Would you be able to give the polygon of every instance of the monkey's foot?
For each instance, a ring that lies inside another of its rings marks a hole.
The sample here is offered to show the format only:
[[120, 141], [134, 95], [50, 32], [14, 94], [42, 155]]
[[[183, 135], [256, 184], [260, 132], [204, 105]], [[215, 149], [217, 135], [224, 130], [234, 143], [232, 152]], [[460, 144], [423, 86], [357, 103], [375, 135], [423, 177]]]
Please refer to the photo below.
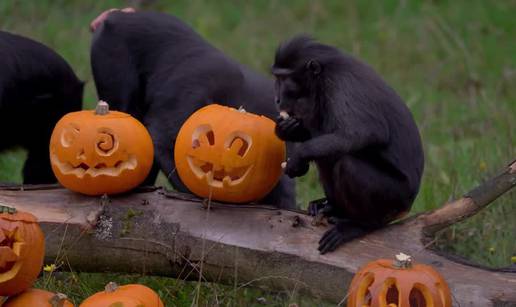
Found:
[[[321, 225], [325, 217], [331, 216], [331, 213], [333, 209], [331, 205], [328, 202], [326, 198], [321, 198], [323, 199], [319, 199], [309, 202], [308, 209], [308, 211], [309, 215], [314, 216], [314, 217], [311, 224], [314, 226], [318, 226]], [[327, 221], [331, 223], [330, 219]]]
[[327, 198], [323, 198], [315, 200], [309, 202], [308, 207], [308, 214], [311, 216], [316, 216], [320, 213], [322, 213], [326, 215], [332, 210], [331, 206], [328, 202]]
[[348, 220], [342, 219], [336, 223], [334, 227], [324, 233], [319, 242], [318, 251], [322, 254], [336, 250], [339, 246], [356, 238], [361, 237], [370, 232], [371, 230], [357, 225]]

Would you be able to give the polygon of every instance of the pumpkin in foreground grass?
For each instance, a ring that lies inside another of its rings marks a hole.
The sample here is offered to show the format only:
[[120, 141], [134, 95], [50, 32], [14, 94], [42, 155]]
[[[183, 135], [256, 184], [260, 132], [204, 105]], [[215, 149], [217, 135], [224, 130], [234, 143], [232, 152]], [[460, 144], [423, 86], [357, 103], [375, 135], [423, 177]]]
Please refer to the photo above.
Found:
[[277, 183], [282, 173], [281, 163], [285, 160], [286, 149], [285, 144], [274, 133], [275, 123], [268, 118], [229, 107], [213, 104], [200, 109], [190, 116], [180, 130], [175, 143], [174, 159], [179, 176], [185, 185], [195, 194], [202, 197], [210, 197], [215, 200], [234, 202], [238, 203], [259, 200], [269, 193]]
[[55, 293], [38, 289], [30, 289], [15, 296], [9, 298], [6, 302], [2, 307], [75, 307], [69, 300], [68, 302], [66, 295], [59, 293]]
[[145, 180], [151, 168], [154, 156], [152, 140], [146, 128], [137, 120], [128, 114], [109, 110], [107, 103], [100, 101], [95, 111], [83, 111], [68, 113], [56, 124], [50, 140], [50, 157], [52, 169], [59, 182], [68, 189], [88, 195], [114, 194], [128, 191], [137, 186]]
[[16, 294], [30, 288], [40, 272], [43, 263], [45, 243], [43, 233], [35, 217], [31, 213], [17, 211], [13, 208], [0, 206], [0, 296], [8, 296]]
[[348, 302], [347, 307], [447, 307], [451, 307], [451, 294], [448, 285], [441, 275], [430, 266], [422, 264], [412, 264], [411, 257], [404, 254], [398, 254], [395, 261], [384, 259], [380, 259], [369, 263], [358, 271], [354, 277], [349, 288]]
[[108, 306], [125, 307], [163, 307], [164, 305], [157, 294], [151, 289], [145, 286], [137, 284], [132, 284], [120, 286], [113, 282], [106, 285], [105, 290], [97, 293], [89, 297], [83, 301], [80, 307], [104, 307]]

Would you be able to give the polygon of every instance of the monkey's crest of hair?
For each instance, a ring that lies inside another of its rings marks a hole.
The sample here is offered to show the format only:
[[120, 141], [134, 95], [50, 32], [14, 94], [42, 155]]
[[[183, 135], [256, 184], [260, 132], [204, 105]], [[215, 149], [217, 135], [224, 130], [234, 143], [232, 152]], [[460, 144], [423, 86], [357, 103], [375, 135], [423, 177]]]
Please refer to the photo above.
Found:
[[275, 56], [275, 62], [273, 66], [273, 73], [276, 71], [281, 70], [285, 72], [296, 73], [300, 72], [305, 68], [309, 61], [316, 61], [324, 67], [327, 64], [336, 64], [341, 61], [343, 55], [337, 48], [319, 43], [312, 38], [306, 35], [298, 35], [280, 45], [277, 50]]

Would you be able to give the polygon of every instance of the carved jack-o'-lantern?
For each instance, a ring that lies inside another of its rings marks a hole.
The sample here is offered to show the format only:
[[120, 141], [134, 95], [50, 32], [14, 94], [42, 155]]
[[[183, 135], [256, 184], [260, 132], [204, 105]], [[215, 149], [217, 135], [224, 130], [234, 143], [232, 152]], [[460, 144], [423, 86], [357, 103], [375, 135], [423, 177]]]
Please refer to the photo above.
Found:
[[354, 277], [349, 288], [348, 307], [451, 307], [451, 294], [448, 286], [444, 279], [431, 266], [420, 264], [412, 264], [410, 256], [403, 254], [398, 254], [395, 261], [384, 259], [380, 259], [369, 263], [358, 271]]
[[29, 288], [37, 277], [43, 264], [45, 242], [44, 237], [35, 217], [29, 213], [16, 211], [15, 209], [3, 206], [0, 206], [0, 296], [7, 296], [16, 294]]
[[282, 172], [281, 164], [285, 159], [285, 144], [277, 138], [274, 132], [275, 125], [273, 121], [265, 117], [228, 107], [214, 104], [202, 108], [193, 114], [183, 125], [176, 139], [174, 156], [177, 170], [180, 177], [186, 186], [194, 193], [202, 197], [211, 197], [212, 199], [231, 202], [247, 202], [261, 199], [277, 184]]
[[56, 124], [50, 142], [50, 156], [52, 168], [59, 182], [68, 189], [90, 195], [114, 194], [127, 191], [139, 185], [147, 177], [153, 162], [153, 146], [151, 138], [145, 127], [136, 119], [125, 113], [114, 111], [109, 111], [107, 103], [100, 101], [95, 111], [85, 111], [73, 112], [66, 115]]

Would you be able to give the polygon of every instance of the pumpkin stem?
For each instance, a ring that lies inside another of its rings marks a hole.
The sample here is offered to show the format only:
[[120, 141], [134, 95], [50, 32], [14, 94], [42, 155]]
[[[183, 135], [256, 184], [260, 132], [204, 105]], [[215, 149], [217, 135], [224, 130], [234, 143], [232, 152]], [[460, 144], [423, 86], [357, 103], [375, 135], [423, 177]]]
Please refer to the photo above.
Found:
[[52, 307], [63, 307], [65, 302], [68, 298], [65, 294], [61, 293], [57, 293], [49, 300], [49, 304], [50, 303]]
[[238, 109], [238, 111], [242, 113], [246, 113], [246, 111], [243, 106], [240, 106]]
[[9, 206], [0, 205], [0, 214], [3, 213], [13, 214], [17, 212], [16, 208], [8, 207]]
[[404, 269], [411, 268], [412, 266], [412, 257], [409, 255], [402, 253], [400, 253], [395, 256], [395, 258], [396, 258], [393, 264], [393, 266], [397, 268]]
[[105, 115], [109, 113], [109, 107], [108, 103], [102, 100], [100, 100], [97, 105], [95, 110], [95, 114], [98, 115]]
[[115, 282], [109, 282], [105, 287], [105, 292], [112, 293], [116, 291], [119, 287], [119, 285]]

